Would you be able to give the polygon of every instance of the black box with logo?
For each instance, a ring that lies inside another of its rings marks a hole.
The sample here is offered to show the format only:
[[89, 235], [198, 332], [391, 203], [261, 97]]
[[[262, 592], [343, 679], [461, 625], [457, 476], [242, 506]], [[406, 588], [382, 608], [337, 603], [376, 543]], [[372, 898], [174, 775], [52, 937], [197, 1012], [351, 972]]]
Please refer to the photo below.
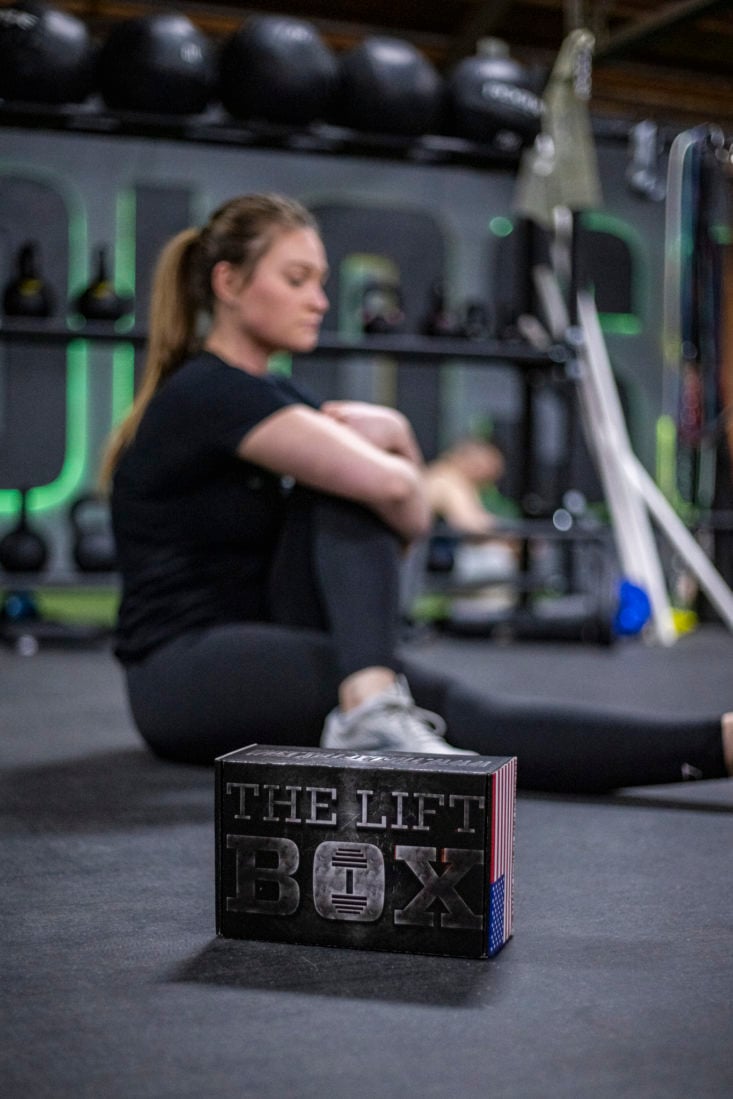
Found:
[[216, 759], [216, 893], [217, 933], [226, 937], [480, 958], [496, 954], [512, 934], [516, 758], [351, 751], [251, 745]]

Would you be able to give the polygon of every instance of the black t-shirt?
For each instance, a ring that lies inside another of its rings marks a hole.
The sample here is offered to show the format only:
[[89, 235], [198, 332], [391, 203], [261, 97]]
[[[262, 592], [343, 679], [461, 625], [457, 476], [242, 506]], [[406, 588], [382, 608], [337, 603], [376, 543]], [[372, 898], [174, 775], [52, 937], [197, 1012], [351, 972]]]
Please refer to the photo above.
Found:
[[257, 377], [230, 365], [206, 351], [187, 361], [166, 381], [147, 407], [132, 444], [124, 451], [114, 477], [111, 510], [122, 588], [115, 653], [123, 663], [138, 660], [156, 647], [190, 629], [234, 621], [265, 618], [266, 578], [282, 517], [283, 491], [280, 477], [235, 456], [237, 447], [248, 430], [276, 411], [295, 402], [316, 407], [318, 403], [287, 379], [271, 375]]

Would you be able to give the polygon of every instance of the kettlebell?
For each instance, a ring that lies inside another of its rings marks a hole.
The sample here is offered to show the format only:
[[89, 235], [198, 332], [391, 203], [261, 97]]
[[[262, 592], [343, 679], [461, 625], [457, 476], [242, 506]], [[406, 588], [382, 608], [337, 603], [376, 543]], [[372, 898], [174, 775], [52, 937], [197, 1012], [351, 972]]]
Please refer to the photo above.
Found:
[[445, 290], [442, 282], [438, 280], [430, 286], [430, 302], [427, 314], [422, 325], [422, 330], [424, 334], [435, 337], [460, 337], [463, 333], [460, 321], [453, 310], [447, 305]]
[[405, 319], [402, 302], [402, 295], [399, 285], [391, 280], [374, 278], [368, 281], [364, 286], [361, 302], [361, 313], [362, 331], [366, 334], [389, 334], [398, 332], [402, 329]]
[[491, 329], [489, 314], [487, 306], [481, 302], [469, 301], [465, 303], [464, 335], [468, 340], [485, 340], [489, 338]]
[[40, 250], [37, 241], [27, 241], [19, 249], [16, 256], [16, 269], [14, 277], [7, 284], [4, 292], [3, 305], [6, 316], [31, 317], [47, 317], [52, 314], [54, 307], [54, 295], [41, 273]]
[[84, 318], [91, 321], [116, 321], [132, 311], [132, 296], [118, 294], [108, 273], [107, 247], [102, 245], [95, 249], [95, 273], [91, 282], [77, 297], [74, 304], [75, 310]]
[[72, 547], [72, 556], [79, 570], [85, 572], [109, 572], [116, 570], [116, 553], [113, 535], [110, 527], [107, 503], [102, 497], [92, 494], [88, 494], [80, 497], [70, 506], [69, 515], [73, 538]]
[[27, 516], [27, 489], [18, 490], [21, 498], [20, 513], [17, 525], [0, 540], [0, 565], [9, 573], [24, 573], [39, 572], [45, 567], [48, 557], [48, 546], [44, 539], [30, 527]]

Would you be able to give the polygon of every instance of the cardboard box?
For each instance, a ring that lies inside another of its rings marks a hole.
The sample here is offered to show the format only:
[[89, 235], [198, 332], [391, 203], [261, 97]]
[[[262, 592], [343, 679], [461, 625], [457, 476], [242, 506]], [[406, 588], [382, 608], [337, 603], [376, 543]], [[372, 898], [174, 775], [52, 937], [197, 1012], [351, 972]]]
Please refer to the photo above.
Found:
[[496, 954], [512, 934], [516, 758], [365, 752], [251, 745], [216, 759], [217, 933], [227, 937], [481, 958]]

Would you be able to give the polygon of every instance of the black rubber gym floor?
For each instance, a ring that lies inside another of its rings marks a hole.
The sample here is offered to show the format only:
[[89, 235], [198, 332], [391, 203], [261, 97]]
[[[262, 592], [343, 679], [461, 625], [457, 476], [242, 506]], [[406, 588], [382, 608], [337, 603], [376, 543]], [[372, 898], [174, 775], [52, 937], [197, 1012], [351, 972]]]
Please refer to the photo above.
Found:
[[[515, 937], [493, 961], [471, 961], [215, 939], [214, 925], [213, 775], [207, 770], [158, 762], [142, 748], [129, 722], [117, 669], [105, 650], [43, 650], [29, 659], [0, 648], [2, 788], [2, 1005], [0, 1090], [5, 1097], [92, 1099], [282, 1099], [348, 1095], [351, 1099], [617, 1097], [700, 1099], [733, 1095], [733, 781], [638, 789], [599, 799], [519, 795], [517, 826]], [[512, 644], [444, 638], [415, 644], [421, 657], [495, 690], [551, 699], [579, 697], [599, 704], [693, 713], [733, 708], [733, 634], [709, 623], [667, 650], [632, 641], [607, 649], [570, 643]]]

